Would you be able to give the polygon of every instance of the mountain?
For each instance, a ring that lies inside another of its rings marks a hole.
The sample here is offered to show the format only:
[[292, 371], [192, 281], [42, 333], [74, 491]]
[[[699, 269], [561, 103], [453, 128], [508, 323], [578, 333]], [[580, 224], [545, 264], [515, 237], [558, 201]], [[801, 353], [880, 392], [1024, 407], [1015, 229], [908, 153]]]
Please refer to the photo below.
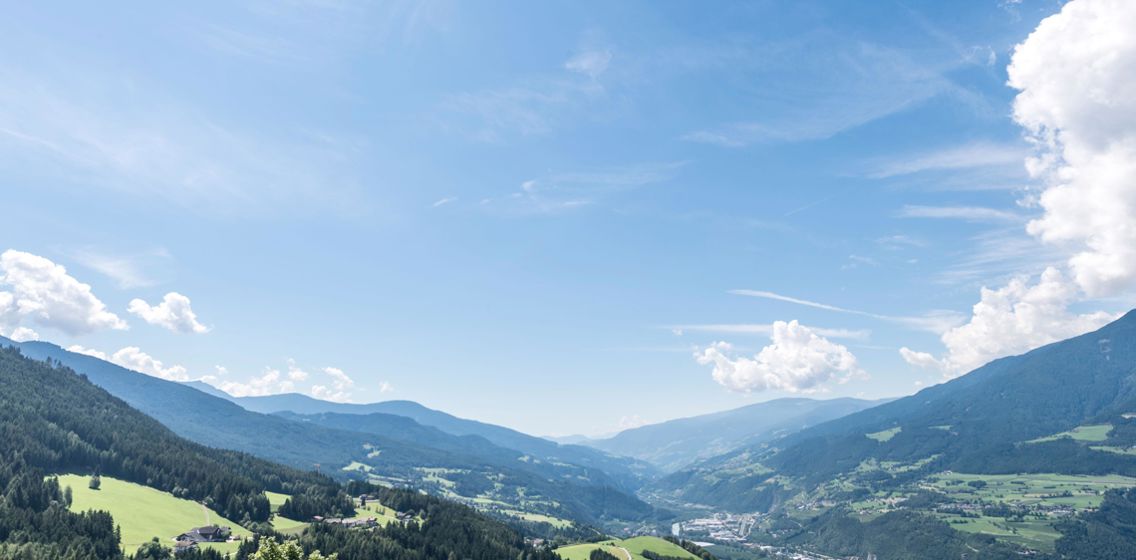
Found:
[[632, 457], [649, 462], [665, 471], [672, 472], [699, 460], [719, 455], [746, 445], [758, 445], [811, 426], [869, 408], [887, 401], [872, 401], [848, 398], [821, 400], [798, 398], [785, 398], [751, 405], [731, 410], [687, 418], [683, 418], [627, 430], [607, 439], [586, 440], [581, 443], [614, 454]]
[[[319, 509], [330, 514], [351, 513], [351, 503], [331, 479], [277, 465], [237, 452], [214, 449], [190, 442], [54, 361], [49, 364], [27, 358], [12, 346], [0, 346], [0, 456], [0, 542], [11, 536], [18, 542], [41, 543], [45, 557], [112, 558], [119, 553], [113, 527], [100, 514], [72, 514], [66, 511], [66, 495], [52, 479], [45, 483], [45, 474], [67, 472], [95, 473], [137, 483], [210, 505], [222, 516], [262, 523], [270, 517], [270, 507], [265, 490], [324, 497]], [[51, 550], [55, 545], [67, 550], [66, 554]]]
[[[296, 393], [253, 397], [235, 397], [222, 393], [224, 397], [250, 411], [266, 413], [290, 412], [303, 415], [327, 413], [361, 415], [379, 413], [409, 418], [422, 425], [431, 427], [456, 436], [479, 436], [501, 447], [516, 450], [548, 462], [563, 462], [604, 471], [622, 486], [634, 490], [655, 474], [655, 469], [647, 463], [613, 457], [601, 451], [580, 445], [565, 445], [500, 426], [456, 417], [447, 413], [429, 408], [413, 401], [397, 400], [363, 404], [329, 402]], [[219, 391], [210, 387], [210, 391]]]
[[418, 481], [416, 485], [433, 490], [440, 494], [498, 500], [504, 495], [519, 493], [530, 511], [579, 519], [642, 519], [651, 513], [651, 508], [631, 494], [620, 490], [619, 484], [601, 470], [557, 461], [549, 461], [497, 445], [479, 436], [455, 436], [429, 426], [423, 426], [406, 417], [380, 413], [366, 414], [346, 414], [328, 413], [305, 415], [283, 412], [277, 415], [302, 423], [309, 423], [325, 427], [381, 435], [450, 453], [457, 457], [468, 457], [466, 465], [460, 465], [458, 470], [431, 470], [426, 480]]
[[[25, 355], [38, 360], [50, 358], [86, 376], [93, 383], [170, 428], [180, 436], [208, 446], [243, 451], [262, 458], [303, 469], [319, 468], [340, 478], [359, 478], [391, 484], [427, 487], [452, 498], [508, 503], [513, 510], [528, 511], [590, 523], [613, 518], [639, 519], [649, 514], [652, 508], [632, 495], [633, 489], [622, 480], [607, 476], [603, 469], [556, 460], [527, 461], [524, 452], [505, 449], [479, 436], [456, 436], [400, 416], [391, 415], [332, 426], [300, 419], [249, 411], [228, 400], [207, 394], [193, 387], [134, 372], [91, 356], [70, 352], [47, 342], [14, 343], [0, 338], [0, 344], [16, 345]], [[587, 449], [589, 453], [607, 458], [601, 452]]]
[[[1019, 551], [985, 548], [981, 557], [1011, 557], [1023, 553], [1040, 555], [1062, 550], [1078, 550], [1078, 559], [1094, 534], [1108, 535], [1110, 550], [1126, 547], [1126, 557], [1136, 556], [1136, 531], [1118, 525], [1136, 517], [1136, 420], [1136, 310], [1097, 331], [992, 362], [968, 374], [909, 396], [796, 432], [779, 440], [744, 447], [700, 462], [660, 480], [650, 491], [669, 503], [704, 504], [737, 512], [766, 512], [756, 530], [789, 544], [811, 546], [832, 555], [920, 556], [916, 544], [943, 543], [943, 550], [974, 550], [978, 547], [1016, 547]], [[895, 540], [881, 542], [880, 534], [900, 534], [910, 530], [925, 533], [927, 541], [910, 540], [905, 553]]]
[[[296, 538], [301, 548], [336, 554], [343, 560], [375, 558], [524, 558], [532, 560], [557, 560], [553, 552], [529, 547], [522, 536], [508, 526], [475, 513], [472, 509], [415, 492], [351, 482], [345, 489], [327, 477], [288, 468], [236, 452], [213, 449], [186, 440], [59, 363], [32, 360], [0, 340], [0, 477], [0, 557], [22, 560], [125, 560], [115, 519], [105, 511], [71, 512], [71, 488], [62, 488], [53, 474], [72, 472], [94, 473], [140, 484], [165, 493], [195, 501], [254, 530], [262, 530], [271, 512], [265, 490], [291, 495], [278, 510], [296, 513], [296, 517], [355, 515], [355, 505], [348, 494], [367, 493], [395, 511], [414, 512], [418, 520], [360, 531], [324, 524], [311, 525]], [[171, 558], [168, 535], [156, 536], [155, 543], [145, 546], [134, 559]], [[191, 550], [177, 558], [220, 560], [223, 556], [211, 550]], [[149, 516], [161, 517], [165, 512], [144, 500], [128, 506]], [[257, 549], [255, 541], [245, 541], [236, 555], [243, 558]]]

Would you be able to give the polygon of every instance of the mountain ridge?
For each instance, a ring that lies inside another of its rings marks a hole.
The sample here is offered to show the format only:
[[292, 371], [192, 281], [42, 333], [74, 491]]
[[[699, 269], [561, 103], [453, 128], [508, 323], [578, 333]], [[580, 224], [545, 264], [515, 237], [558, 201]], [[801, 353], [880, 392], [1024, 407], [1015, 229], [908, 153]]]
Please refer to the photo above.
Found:
[[672, 472], [694, 462], [728, 452], [739, 447], [771, 441], [786, 434], [886, 402], [890, 399], [872, 401], [852, 398], [839, 398], [822, 400], [803, 398], [782, 398], [706, 414], [674, 419], [623, 431], [609, 438], [584, 440], [582, 444], [615, 454], [632, 457], [653, 463], [665, 471]]

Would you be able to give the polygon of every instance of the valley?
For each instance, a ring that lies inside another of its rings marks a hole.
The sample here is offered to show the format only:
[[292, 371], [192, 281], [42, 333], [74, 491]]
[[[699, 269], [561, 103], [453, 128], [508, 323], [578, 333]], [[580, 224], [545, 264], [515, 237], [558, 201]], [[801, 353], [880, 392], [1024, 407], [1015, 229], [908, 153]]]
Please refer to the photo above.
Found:
[[[335, 479], [366, 488], [412, 488], [473, 509], [522, 531], [531, 546], [552, 546], [563, 559], [587, 558], [597, 546], [639, 560], [678, 546], [650, 535], [674, 535], [725, 559], [770, 558], [841, 558], [879, 550], [900, 554], [915, 547], [980, 551], [994, 559], [1020, 554], [1057, 555], [1076, 545], [1077, 527], [1092, 528], [1098, 511], [1123, 504], [1125, 492], [1136, 489], [1136, 394], [1112, 389], [1129, 375], [1117, 360], [1136, 359], [1136, 328], [1136, 315], [1131, 314], [1100, 331], [997, 362], [961, 378], [902, 399], [879, 403], [839, 401], [826, 408], [800, 399], [765, 403], [726, 413], [635, 429], [610, 441], [672, 440], [694, 445], [716, 430], [693, 429], [740, 415], [779, 417], [778, 423], [753, 423], [750, 436], [737, 435], [726, 452], [708, 457], [650, 454], [624, 459], [605, 451], [561, 445], [493, 426], [460, 419], [408, 403], [345, 406], [302, 398], [253, 401], [270, 415], [240, 408], [237, 400], [158, 380], [45, 344], [13, 345], [57, 366], [79, 367], [89, 380], [131, 399], [141, 399], [136, 380], [148, 386], [151, 411], [169, 394], [191, 392], [198, 403], [262, 430], [329, 440], [301, 451]], [[258, 529], [300, 537], [342, 526], [402, 527], [399, 510], [386, 503], [345, 497], [341, 512], [328, 516], [326, 506], [305, 505], [307, 493], [285, 484], [265, 491], [262, 511], [237, 520], [187, 497], [185, 488], [156, 489], [106, 473], [100, 490], [89, 489], [90, 474], [61, 474], [58, 484], [72, 495], [72, 511], [107, 510], [120, 526], [123, 548], [144, 546], [154, 537], [167, 540], [193, 527], [217, 524], [233, 528], [232, 542], [202, 544], [202, 548], [232, 554]], [[1046, 386], [1065, 361], [1078, 361], [1081, 380], [1065, 380], [1063, 392], [1037, 392], [1030, 405], [1002, 406], [1003, 383], [1030, 378], [1035, 386]], [[202, 414], [167, 407], [156, 415], [180, 427], [200, 419]], [[847, 413], [831, 422], [786, 416], [786, 410], [804, 410], [806, 415]], [[272, 453], [252, 445], [245, 450], [271, 458], [295, 457], [296, 450]], [[896, 530], [911, 534], [904, 544], [878, 539]], [[1096, 338], [1112, 339], [1108, 359], [1101, 361]], [[238, 444], [253, 433], [246, 428], [226, 426]], [[1008, 427], [1003, 414], [1035, 418]], [[624, 461], [614, 478], [600, 467]], [[281, 403], [296, 403], [304, 413], [276, 409]], [[230, 441], [216, 433], [202, 442]], [[1052, 410], [1077, 410], [1056, 418]], [[404, 519], [428, 519], [420, 512]], [[418, 418], [392, 414], [400, 409]], [[594, 540], [608, 533], [616, 540]], [[612, 446], [597, 439], [588, 445]]]
[[1136, 560], [1136, 0], [773, 0], [657, 1], [265, 0], [101, 3], [53, 0], [8, 3], [0, 20], [0, 508], [0, 560]]

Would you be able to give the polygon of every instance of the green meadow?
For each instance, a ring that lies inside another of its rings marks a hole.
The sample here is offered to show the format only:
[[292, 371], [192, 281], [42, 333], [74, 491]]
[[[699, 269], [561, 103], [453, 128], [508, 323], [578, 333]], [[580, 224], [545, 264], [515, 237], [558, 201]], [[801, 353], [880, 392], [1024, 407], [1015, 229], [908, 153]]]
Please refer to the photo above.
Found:
[[[72, 489], [72, 511], [102, 510], [110, 512], [116, 524], [122, 528], [122, 549], [130, 555], [142, 544], [156, 537], [165, 545], [172, 546], [174, 537], [192, 528], [213, 524], [230, 527], [235, 537], [251, 537], [250, 531], [195, 502], [179, 498], [152, 488], [103, 476], [99, 490], [89, 489], [90, 476], [68, 474], [59, 476], [60, 487]], [[237, 542], [227, 543], [211, 543], [205, 546], [224, 552], [236, 552]]]
[[894, 427], [890, 429], [872, 433], [866, 434], [866, 437], [881, 442], [886, 442], [891, 440], [896, 435], [902, 431], [902, 427]]
[[625, 549], [630, 555], [630, 560], [645, 560], [641, 553], [645, 551], [655, 552], [660, 555], [690, 560], [699, 560], [699, 558], [682, 548], [661, 538], [645, 536], [621, 540], [612, 540], [595, 543], [586, 543], [566, 546], [556, 549], [556, 553], [565, 560], [587, 560], [591, 551], [598, 548], [606, 551], [620, 559], [626, 559]]
[[1060, 439], [1067, 438], [1077, 441], [1090, 442], [1096, 442], [1105, 441], [1113, 428], [1112, 424], [1102, 424], [1100, 425], [1092, 425], [1080, 426], [1068, 431], [1028, 441], [1027, 443], [1041, 443]]

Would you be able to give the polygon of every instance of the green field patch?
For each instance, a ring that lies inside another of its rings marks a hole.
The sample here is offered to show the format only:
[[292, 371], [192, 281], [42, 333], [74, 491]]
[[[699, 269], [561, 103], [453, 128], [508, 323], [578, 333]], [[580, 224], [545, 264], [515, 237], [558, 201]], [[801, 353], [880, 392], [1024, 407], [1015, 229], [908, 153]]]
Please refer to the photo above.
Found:
[[267, 491], [264, 493], [269, 501], [271, 511], [276, 512], [290, 496], [286, 494]]
[[1117, 475], [1101, 475], [1097, 476], [1050, 474], [987, 475], [982, 474], [944, 473], [926, 479], [927, 486], [943, 493], [954, 502], [965, 503], [1003, 504], [1016, 507], [1037, 508], [1056, 514], [1063, 508], [1081, 511], [1099, 506], [1106, 491], [1112, 489], [1136, 487], [1136, 478]]
[[622, 540], [612, 540], [595, 543], [587, 543], [567, 546], [556, 549], [556, 553], [565, 560], [587, 560], [592, 550], [601, 549], [623, 560], [627, 559], [629, 554], [631, 560], [645, 560], [641, 554], [645, 551], [650, 551], [663, 556], [668, 556], [690, 560], [700, 560], [699, 558], [682, 548], [661, 538], [645, 536]]
[[[374, 517], [380, 526], [384, 526], [397, 521], [397, 512], [393, 509], [373, 500], [368, 501], [364, 507], [357, 499], [355, 505], [357, 511], [356, 517], [363, 518]], [[421, 517], [415, 516], [415, 520], [422, 522]]]
[[886, 430], [866, 434], [866, 437], [882, 443], [889, 441], [902, 431], [902, 428], [897, 426]]
[[1062, 535], [1053, 527], [1051, 522], [1044, 520], [1009, 521], [996, 517], [980, 516], [976, 518], [951, 515], [940, 515], [939, 517], [948, 523], [953, 528], [959, 531], [970, 533], [979, 533], [993, 536], [1005, 541], [1045, 552], [1053, 552], [1055, 541]]
[[292, 535], [300, 534], [308, 525], [308, 523], [283, 517], [279, 515], [274, 515], [271, 521], [271, 525], [275, 531], [285, 534]]
[[1026, 443], [1040, 443], [1059, 440], [1065, 438], [1071, 439], [1076, 441], [1093, 442], [1105, 441], [1114, 427], [1110, 424], [1103, 424], [1099, 425], [1093, 425], [1079, 426], [1071, 430], [1032, 440], [1027, 441]]
[[[233, 536], [243, 538], [251, 536], [251, 532], [200, 504], [155, 489], [105, 476], [101, 477], [100, 490], [89, 489], [90, 476], [69, 474], [59, 476], [60, 487], [70, 487], [72, 491], [71, 511], [103, 510], [110, 512], [115, 522], [122, 529], [122, 548], [130, 555], [141, 545], [156, 537], [165, 545], [172, 546], [176, 536], [193, 528], [208, 525], [230, 526]], [[202, 546], [216, 549], [221, 552], [236, 552], [239, 542], [222, 543], [203, 543]]]
[[571, 526], [573, 522], [563, 519], [547, 515], [536, 513], [525, 512], [517, 510], [502, 510], [503, 514], [518, 518], [524, 521], [539, 523], [547, 523], [555, 528], [560, 529], [566, 528]]

